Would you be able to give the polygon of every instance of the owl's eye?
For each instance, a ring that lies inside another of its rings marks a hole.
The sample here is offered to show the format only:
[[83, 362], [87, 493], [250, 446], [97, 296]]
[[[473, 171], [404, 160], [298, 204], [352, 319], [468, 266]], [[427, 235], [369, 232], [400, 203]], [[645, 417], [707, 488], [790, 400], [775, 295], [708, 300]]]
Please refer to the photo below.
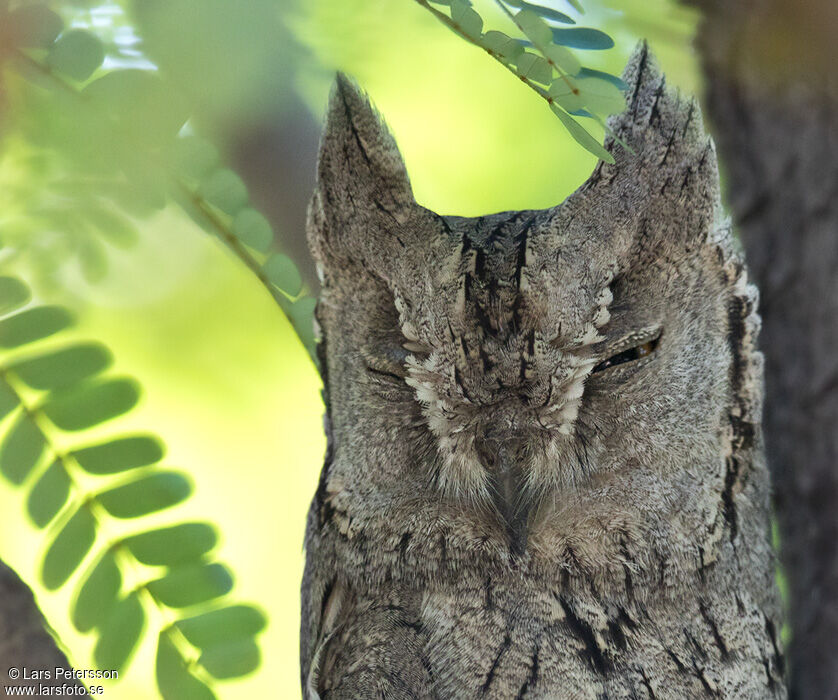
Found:
[[660, 333], [656, 337], [616, 354], [601, 362], [593, 368], [592, 373], [600, 372], [617, 365], [628, 363], [644, 358], [654, 353], [658, 346], [660, 339]]
[[430, 348], [422, 343], [406, 340], [401, 346], [409, 353], [421, 358], [427, 356], [430, 352]]
[[431, 349], [423, 344], [410, 341], [403, 337], [397, 339], [388, 338], [378, 343], [372, 351], [365, 353], [366, 367], [368, 372], [379, 377], [401, 382], [406, 375], [405, 370], [405, 363], [409, 355], [413, 355], [420, 360], [425, 358]]

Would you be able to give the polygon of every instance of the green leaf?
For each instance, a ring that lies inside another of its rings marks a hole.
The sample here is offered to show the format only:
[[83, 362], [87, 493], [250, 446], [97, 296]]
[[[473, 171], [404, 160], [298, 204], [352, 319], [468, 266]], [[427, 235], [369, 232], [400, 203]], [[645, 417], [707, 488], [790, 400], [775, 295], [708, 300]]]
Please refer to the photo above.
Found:
[[216, 697], [209, 688], [188, 671], [188, 666], [181, 656], [178, 650], [169, 638], [168, 631], [164, 630], [160, 633], [156, 658], [156, 680], [159, 691], [164, 700], [216, 700]]
[[57, 14], [42, 4], [19, 6], [8, 15], [8, 20], [12, 28], [11, 35], [15, 40], [18, 46], [26, 48], [45, 48], [52, 44], [63, 28], [63, 21]]
[[198, 559], [217, 545], [217, 534], [213, 527], [205, 523], [187, 523], [143, 533], [126, 538], [122, 543], [140, 563], [155, 566], [172, 566]]
[[[119, 199], [119, 205], [124, 208], [127, 213], [138, 218], [146, 217], [164, 208], [167, 202], [167, 191], [165, 181], [166, 176], [157, 163], [152, 159], [143, 162], [138, 160], [127, 160], [121, 164], [121, 169], [125, 174], [128, 182]], [[139, 136], [135, 139], [130, 134], [123, 138], [129, 142], [139, 140]]]
[[580, 90], [577, 86], [575, 80], [568, 80], [561, 77], [554, 80], [548, 92], [549, 96], [553, 98], [560, 107], [569, 112], [573, 112], [584, 108], [585, 103]]
[[34, 358], [22, 360], [12, 364], [9, 368], [18, 378], [33, 389], [46, 390], [60, 388], [77, 383], [106, 369], [112, 363], [112, 356], [106, 347], [97, 343], [77, 345], [44, 354]]
[[564, 73], [570, 76], [575, 76], [581, 69], [581, 65], [575, 55], [566, 48], [554, 44], [550, 44], [544, 48], [544, 52], [547, 58]]
[[101, 493], [96, 498], [113, 517], [125, 519], [138, 517], [176, 505], [186, 499], [192, 491], [191, 483], [181, 473], [169, 471], [160, 471]]
[[69, 495], [71, 482], [60, 460], [55, 460], [38, 480], [29, 495], [27, 502], [27, 509], [30, 517], [37, 527], [42, 528], [52, 520], [60, 511], [66, 503]]
[[101, 282], [104, 278], [107, 272], [107, 260], [103, 246], [96, 238], [88, 237], [79, 240], [77, 243], [77, 250], [83, 278], [91, 285]]
[[47, 551], [42, 565], [41, 578], [44, 585], [48, 590], [54, 590], [64, 584], [70, 576], [77, 568], [90, 549], [95, 539], [96, 533], [96, 522], [88, 508], [82, 505], [63, 527]]
[[181, 173], [193, 179], [202, 179], [212, 169], [219, 164], [219, 154], [217, 148], [210, 142], [195, 135], [187, 135], [176, 139], [173, 149], [173, 165]]
[[236, 215], [232, 225], [233, 233], [243, 242], [253, 248], [262, 252], [267, 251], [273, 240], [273, 231], [269, 222], [261, 213], [251, 208], [245, 208]]
[[117, 603], [111, 614], [101, 628], [101, 633], [94, 650], [94, 662], [96, 667], [103, 669], [113, 669], [121, 671], [129, 660], [140, 639], [145, 623], [145, 613], [136, 593], [132, 593]]
[[9, 312], [15, 310], [29, 301], [31, 297], [31, 293], [29, 289], [23, 282], [16, 278], [5, 276], [0, 276], [0, 314], [4, 315]]
[[547, 19], [567, 24], [575, 24], [575, 21], [571, 17], [552, 8], [542, 6], [530, 3], [523, 0], [505, 0], [506, 4], [511, 6], [529, 10]]
[[519, 74], [535, 82], [541, 83], [546, 85], [550, 83], [552, 78], [552, 70], [550, 66], [544, 58], [529, 52], [525, 52], [518, 60], [517, 66], [517, 70]]
[[204, 650], [199, 659], [199, 663], [213, 676], [218, 679], [226, 679], [243, 676], [255, 670], [260, 665], [260, 653], [257, 645], [253, 639], [243, 639]]
[[579, 71], [578, 76], [580, 78], [584, 77], [589, 78], [597, 78], [611, 83], [623, 92], [627, 92], [628, 88], [627, 84], [619, 77], [606, 72], [585, 67]]
[[551, 105], [551, 109], [559, 118], [575, 140], [584, 148], [597, 157], [608, 163], [614, 163], [614, 158], [603, 146], [569, 115], [556, 105]]
[[516, 41], [501, 31], [490, 30], [481, 38], [481, 45], [485, 48], [504, 58], [513, 64], [523, 52], [523, 47]]
[[166, 576], [148, 583], [147, 588], [154, 597], [162, 603], [172, 608], [181, 608], [205, 602], [224, 595], [232, 589], [233, 581], [231, 574], [226, 567], [218, 563], [189, 565], [170, 571]]
[[551, 27], [538, 15], [530, 9], [523, 9], [516, 14], [514, 20], [524, 34], [529, 38], [536, 47], [541, 48], [547, 46], [552, 43]]
[[57, 71], [77, 81], [86, 81], [102, 63], [104, 59], [104, 48], [101, 41], [95, 36], [87, 31], [79, 29], [72, 29], [65, 32], [53, 45], [47, 57], [47, 64]]
[[459, 27], [463, 33], [473, 39], [479, 39], [482, 33], [483, 21], [479, 14], [464, 0], [451, 0], [450, 4], [451, 8], [451, 18]]
[[136, 405], [139, 399], [139, 388], [135, 380], [122, 378], [90, 382], [72, 391], [50, 398], [42, 407], [44, 414], [59, 428], [66, 431], [76, 431], [86, 429], [112, 419], [129, 411]]
[[22, 483], [38, 462], [46, 447], [46, 443], [43, 434], [28, 414], [22, 412], [4, 438], [0, 447], [0, 472], [12, 483], [17, 485]]
[[215, 170], [206, 180], [201, 183], [198, 192], [199, 196], [228, 214], [234, 215], [248, 202], [248, 194], [246, 186], [240, 177], [233, 171], [226, 169]]
[[593, 113], [608, 115], [622, 112], [626, 106], [625, 98], [622, 91], [611, 82], [595, 77], [585, 77], [576, 79], [576, 84], [580, 92], [584, 108]]
[[263, 266], [263, 272], [268, 280], [274, 285], [285, 292], [290, 296], [295, 296], [299, 294], [302, 288], [302, 280], [296, 265], [287, 255], [281, 254], [274, 254], [267, 260]]
[[180, 620], [175, 624], [191, 644], [201, 649], [218, 646], [230, 641], [244, 638], [253, 637], [264, 629], [266, 625], [266, 619], [262, 612], [251, 606], [243, 605], [235, 605], [200, 614], [196, 616]]
[[7, 348], [15, 348], [52, 335], [72, 325], [74, 318], [66, 309], [56, 306], [41, 306], [28, 309], [0, 321], [0, 347]]
[[183, 97], [167, 82], [162, 79], [159, 72], [140, 69], [120, 69], [110, 71], [84, 88], [83, 95], [97, 113], [110, 119], [114, 127], [120, 131], [121, 138], [139, 142], [135, 147], [145, 144], [155, 147], [164, 143], [166, 147], [175, 142], [178, 133], [189, 116], [189, 109]]
[[609, 136], [626, 151], [633, 154], [635, 150], [621, 138], [608, 126], [606, 122], [596, 115], [591, 115], [587, 114], [584, 116], [589, 116], [596, 121], [608, 136]]
[[614, 40], [607, 34], [599, 30], [590, 28], [572, 27], [574, 28], [552, 28], [552, 38], [555, 43], [573, 48], [588, 50], [603, 50], [612, 48], [614, 45]]
[[89, 473], [98, 475], [113, 474], [156, 463], [164, 456], [164, 450], [162, 445], [156, 438], [149, 436], [135, 436], [115, 439], [106, 443], [72, 451], [71, 456]]
[[93, 225], [107, 238], [109, 242], [118, 247], [124, 249], [130, 248], [138, 241], [139, 235], [136, 227], [128, 218], [112, 210], [102, 207], [90, 207], [85, 210], [85, 214]]
[[102, 556], [82, 582], [72, 606], [71, 615], [74, 626], [81, 632], [86, 632], [103, 624], [108, 618], [118, 601], [122, 583], [122, 576], [113, 551], [109, 548]]
[[579, 0], [566, 0], [575, 10], [581, 14], [585, 14], [585, 11]]
[[292, 324], [305, 347], [312, 352], [315, 343], [313, 317], [317, 301], [314, 297], [307, 296], [296, 301], [287, 308], [287, 313]]
[[20, 405], [19, 397], [12, 390], [4, 381], [0, 381], [0, 421], [4, 418], [12, 411]]
[[162, 175], [158, 174], [158, 180], [154, 181], [153, 177], [148, 170], [144, 172], [140, 169], [125, 168], [128, 182], [115, 182], [109, 185], [108, 189], [116, 204], [128, 214], [136, 218], [146, 218], [163, 209], [166, 203], [166, 194], [162, 188]]

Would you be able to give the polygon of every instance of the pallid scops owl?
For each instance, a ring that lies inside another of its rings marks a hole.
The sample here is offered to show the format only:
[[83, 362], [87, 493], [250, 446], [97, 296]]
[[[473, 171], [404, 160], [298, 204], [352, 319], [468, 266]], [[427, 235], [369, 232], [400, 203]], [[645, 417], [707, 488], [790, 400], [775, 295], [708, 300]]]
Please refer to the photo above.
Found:
[[760, 427], [762, 356], [756, 349], [756, 297], [721, 209], [716, 154], [696, 104], [670, 89], [644, 44], [636, 50], [624, 74], [628, 108], [609, 125], [631, 150], [606, 142], [617, 163], [599, 163], [590, 178], [564, 202], [550, 209], [506, 212], [474, 218], [438, 215], [416, 203], [397, 145], [363, 94], [339, 75], [330, 102], [307, 231], [324, 283], [316, 316], [322, 331], [320, 358], [327, 408], [328, 452], [307, 525], [301, 642], [302, 686], [306, 698], [359, 700], [369, 698], [754, 699], [785, 698], [778, 598], [770, 538], [769, 487]]

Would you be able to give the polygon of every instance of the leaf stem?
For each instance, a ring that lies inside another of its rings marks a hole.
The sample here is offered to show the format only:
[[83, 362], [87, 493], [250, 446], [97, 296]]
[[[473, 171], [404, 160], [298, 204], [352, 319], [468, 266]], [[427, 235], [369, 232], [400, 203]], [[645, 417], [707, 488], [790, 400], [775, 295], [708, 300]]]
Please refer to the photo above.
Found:
[[[483, 50], [517, 77], [547, 102], [551, 106], [556, 105], [555, 100], [550, 96], [548, 91], [538, 85], [522, 74], [513, 66], [504, 60], [502, 56], [496, 52], [483, 46], [463, 31], [459, 25], [447, 15], [429, 4], [428, 0], [414, 0], [420, 5], [431, 12], [436, 18], [465, 40]], [[551, 59], [547, 58], [548, 62], [557, 68], [560, 75], [571, 88], [575, 87], [569, 79], [555, 64]], [[510, 17], [515, 21], [509, 10], [500, 1], [496, 0]], [[538, 52], [543, 53], [540, 48]]]
[[[288, 311], [288, 306], [303, 296], [303, 292], [296, 297], [290, 296], [270, 282], [262, 270], [262, 265], [232, 231], [230, 227], [216, 214], [212, 205], [186, 184], [176, 173], [168, 172], [173, 184], [186, 198], [208, 220], [219, 235], [219, 237], [233, 253], [256, 277], [276, 302], [300, 338], [305, 336], [297, 326], [295, 320]], [[15, 48], [14, 52], [18, 60], [28, 68], [37, 72], [51, 81], [63, 91], [81, 102], [86, 103], [85, 97], [82, 93], [47, 66], [34, 59], [22, 50]], [[162, 167], [159, 162], [154, 162], [155, 167]], [[309, 351], [309, 357], [314, 363], [314, 358]]]
[[541, 96], [551, 102], [552, 100], [544, 89], [534, 83], [528, 78], [517, 71], [517, 69], [508, 63], [496, 52], [481, 45], [461, 29], [460, 25], [444, 13], [435, 8], [426, 0], [414, 0], [420, 5], [428, 10], [440, 21], [461, 37], [473, 45], [483, 50]]

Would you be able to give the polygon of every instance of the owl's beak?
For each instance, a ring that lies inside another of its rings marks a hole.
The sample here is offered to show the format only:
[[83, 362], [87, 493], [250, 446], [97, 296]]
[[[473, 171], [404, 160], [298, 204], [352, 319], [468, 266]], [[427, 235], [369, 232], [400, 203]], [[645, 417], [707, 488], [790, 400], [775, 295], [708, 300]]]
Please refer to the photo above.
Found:
[[526, 470], [523, 456], [524, 452], [522, 441], [513, 438], [487, 440], [481, 443], [478, 450], [484, 465], [490, 475], [493, 489], [492, 495], [495, 507], [505, 525], [512, 553], [518, 557], [526, 551], [529, 518], [532, 507], [532, 502], [526, 488]]

